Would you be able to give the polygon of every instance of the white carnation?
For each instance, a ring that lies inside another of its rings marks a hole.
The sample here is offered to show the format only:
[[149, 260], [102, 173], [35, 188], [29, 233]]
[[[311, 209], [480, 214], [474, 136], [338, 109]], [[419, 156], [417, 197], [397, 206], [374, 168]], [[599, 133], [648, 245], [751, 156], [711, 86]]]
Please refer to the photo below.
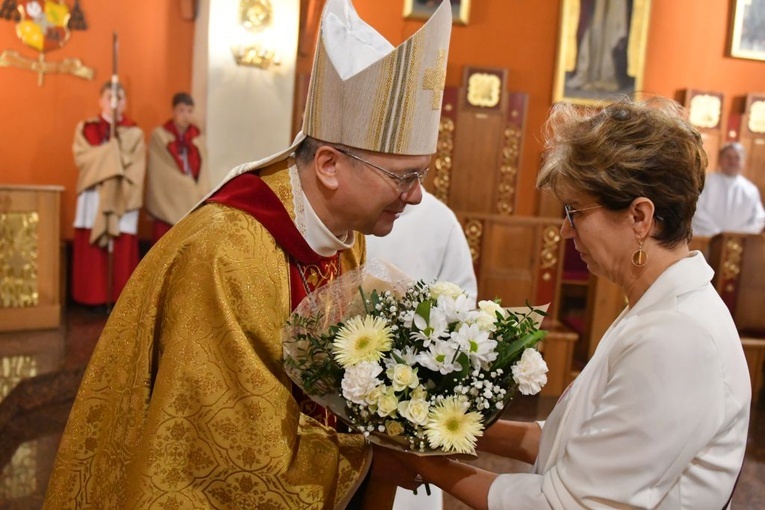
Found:
[[523, 353], [520, 360], [512, 366], [512, 373], [514, 381], [518, 384], [520, 392], [525, 395], [533, 395], [539, 392], [542, 386], [546, 385], [548, 368], [540, 353], [535, 349], [531, 348], [527, 348]]
[[341, 384], [343, 397], [352, 402], [358, 404], [366, 404], [367, 395], [382, 382], [377, 376], [381, 374], [383, 369], [377, 362], [361, 362], [346, 368]]

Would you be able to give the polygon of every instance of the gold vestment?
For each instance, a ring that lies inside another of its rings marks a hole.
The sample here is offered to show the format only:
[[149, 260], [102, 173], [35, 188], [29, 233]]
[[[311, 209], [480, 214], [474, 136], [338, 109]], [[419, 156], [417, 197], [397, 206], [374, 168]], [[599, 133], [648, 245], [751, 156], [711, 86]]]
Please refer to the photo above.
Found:
[[[291, 383], [282, 368], [281, 330], [291, 311], [288, 257], [271, 235], [252, 215], [226, 205], [207, 203], [186, 217], [159, 241], [139, 265], [114, 308], [91, 359], [64, 433], [46, 498], [45, 508], [235, 509], [343, 508], [368, 471], [372, 453], [360, 434], [341, 434], [300, 413], [291, 393]], [[260, 172], [293, 218], [292, 193], [284, 160]], [[363, 261], [364, 237], [357, 233], [354, 248], [341, 253], [341, 268], [346, 271]]]

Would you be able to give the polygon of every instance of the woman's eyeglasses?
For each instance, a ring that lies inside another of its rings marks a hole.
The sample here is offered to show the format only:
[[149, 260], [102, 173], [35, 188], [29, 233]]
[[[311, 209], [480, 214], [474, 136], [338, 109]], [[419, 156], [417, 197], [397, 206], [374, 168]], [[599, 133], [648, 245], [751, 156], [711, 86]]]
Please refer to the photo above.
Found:
[[576, 230], [575, 222], [573, 217], [575, 213], [578, 213], [599, 208], [603, 207], [603, 205], [599, 205], [578, 209], [572, 209], [569, 205], [564, 205], [564, 209], [567, 219], [571, 226], [573, 230]]
[[346, 150], [335, 147], [338, 152], [355, 159], [381, 172], [395, 182], [398, 190], [401, 193], [406, 193], [412, 190], [415, 183], [422, 183], [427, 175], [429, 168], [428, 167], [421, 171], [415, 171], [407, 173], [403, 175], [398, 175], [364, 159]]

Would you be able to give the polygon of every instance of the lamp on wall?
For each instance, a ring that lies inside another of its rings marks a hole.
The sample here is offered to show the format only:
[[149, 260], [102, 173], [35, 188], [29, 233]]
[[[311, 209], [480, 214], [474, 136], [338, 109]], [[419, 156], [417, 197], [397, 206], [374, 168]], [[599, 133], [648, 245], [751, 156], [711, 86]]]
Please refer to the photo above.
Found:
[[278, 52], [268, 44], [269, 27], [272, 25], [273, 11], [270, 0], [240, 0], [239, 15], [239, 23], [245, 30], [240, 43], [230, 47], [237, 65], [267, 69], [281, 64], [281, 58]]

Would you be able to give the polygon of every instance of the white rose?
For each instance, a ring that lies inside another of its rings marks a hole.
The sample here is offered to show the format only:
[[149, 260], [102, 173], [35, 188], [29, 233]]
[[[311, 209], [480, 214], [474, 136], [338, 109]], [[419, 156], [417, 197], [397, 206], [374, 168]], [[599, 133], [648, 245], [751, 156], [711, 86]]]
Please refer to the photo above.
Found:
[[496, 314], [499, 313], [503, 317], [507, 317], [507, 311], [494, 301], [487, 300], [479, 301], [478, 306], [479, 310], [489, 314], [496, 320]]
[[382, 373], [382, 368], [377, 362], [361, 362], [346, 369], [341, 384], [343, 397], [352, 402], [358, 404], [367, 404], [367, 395], [382, 382], [377, 376]]
[[428, 417], [430, 409], [427, 401], [419, 399], [413, 399], [408, 401], [404, 401], [399, 404], [398, 409], [399, 413], [410, 422], [422, 426], [426, 425], [428, 421]]
[[421, 385], [420, 385], [411, 392], [410, 397], [413, 400], [426, 400], [427, 398], [427, 391], [425, 387]]
[[400, 435], [404, 432], [404, 428], [402, 424], [397, 421], [391, 420], [387, 420], [385, 423], [385, 427], [386, 433], [390, 436], [396, 436]]
[[411, 366], [403, 364], [397, 364], [387, 369], [386, 374], [390, 380], [395, 391], [402, 391], [407, 388], [415, 388], [419, 385], [419, 381], [416, 370], [411, 367]]
[[527, 348], [523, 353], [520, 360], [512, 366], [512, 373], [514, 381], [518, 384], [520, 392], [525, 395], [533, 395], [539, 392], [547, 381], [546, 375], [548, 368], [540, 353], [535, 349], [531, 348]]
[[398, 407], [399, 400], [394, 391], [391, 387], [386, 387], [383, 391], [377, 402], [377, 414], [382, 417], [385, 417], [395, 413]]
[[439, 282], [436, 282], [430, 285], [429, 288], [432, 298], [437, 300], [441, 296], [451, 297], [449, 298], [455, 299], [463, 293], [462, 289], [454, 283], [443, 281]]

